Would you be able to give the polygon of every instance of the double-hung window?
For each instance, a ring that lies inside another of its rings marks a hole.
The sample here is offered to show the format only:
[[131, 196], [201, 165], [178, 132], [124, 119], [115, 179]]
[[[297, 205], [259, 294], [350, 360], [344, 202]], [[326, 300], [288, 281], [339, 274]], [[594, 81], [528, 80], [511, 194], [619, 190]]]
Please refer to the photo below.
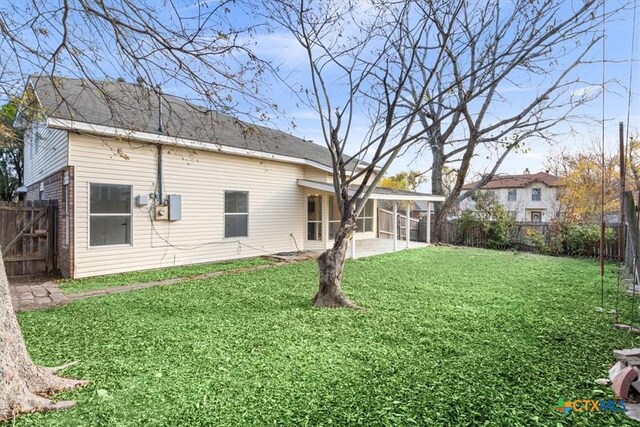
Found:
[[541, 201], [542, 188], [532, 188], [532, 201]]
[[507, 200], [510, 201], [516, 201], [517, 199], [517, 190], [515, 189], [509, 189], [508, 192]]
[[243, 237], [248, 237], [249, 193], [245, 191], [225, 191], [225, 207], [224, 218], [225, 222], [224, 227], [225, 231], [224, 238]]
[[96, 184], [92, 183], [90, 186], [90, 204], [89, 208], [90, 220], [90, 246], [126, 245], [132, 243], [131, 235], [132, 233], [132, 187], [128, 185]]

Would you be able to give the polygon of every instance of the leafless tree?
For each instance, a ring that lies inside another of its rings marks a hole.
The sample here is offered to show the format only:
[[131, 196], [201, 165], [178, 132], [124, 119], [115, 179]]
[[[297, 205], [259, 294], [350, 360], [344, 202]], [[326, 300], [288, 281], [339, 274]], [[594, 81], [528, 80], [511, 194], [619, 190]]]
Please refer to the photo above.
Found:
[[[508, 8], [497, 2], [403, 1], [374, 3], [301, 0], [295, 3], [275, 0], [270, 5], [273, 19], [293, 34], [307, 53], [311, 85], [307, 93], [320, 118], [324, 140], [332, 154], [334, 190], [341, 214], [341, 221], [333, 246], [319, 257], [319, 289], [313, 300], [315, 306], [356, 306], [342, 293], [341, 284], [347, 246], [356, 228], [356, 219], [382, 176], [393, 162], [409, 145], [430, 142], [436, 148], [455, 147], [445, 160], [462, 155], [461, 165], [456, 171], [456, 184], [444, 207], [450, 207], [458, 197], [476, 147], [481, 144], [498, 143], [510, 152], [531, 135], [539, 134], [552, 125], [552, 121], [539, 117], [543, 108], [549, 108], [557, 92], [569, 86], [564, 79], [575, 65], [556, 76], [550, 87], [539, 92], [531, 106], [520, 113], [489, 125], [483, 124], [491, 100], [503, 96], [498, 90], [501, 83], [510, 81], [520, 69], [536, 72], [554, 60], [555, 44], [565, 40], [579, 41], [587, 44], [587, 51], [598, 39], [590, 33], [598, 24], [597, 0], [582, 2], [565, 12], [557, 1], [513, 1]], [[367, 116], [368, 133], [363, 140], [353, 141], [352, 128], [355, 117]], [[460, 136], [454, 132], [463, 122], [470, 132], [469, 143], [460, 146]], [[503, 142], [510, 135], [505, 126], [517, 132], [517, 138]], [[435, 169], [442, 171], [446, 162], [435, 159]], [[442, 176], [438, 174], [437, 192], [442, 195]], [[586, 31], [587, 42], [577, 36]], [[479, 108], [478, 118], [472, 115]]]
[[[0, 83], [1, 95], [14, 94], [22, 89], [26, 77], [30, 74], [84, 78], [98, 90], [102, 88], [94, 82], [123, 78], [128, 81], [144, 81], [149, 88], [167, 86], [181, 90], [183, 97], [218, 111], [227, 111], [259, 118], [270, 111], [272, 105], [265, 101], [260, 91], [261, 77], [271, 66], [257, 57], [251, 50], [252, 36], [260, 26], [247, 19], [243, 4], [230, 0], [223, 0], [187, 3], [170, 0], [155, 2], [132, 0], [112, 0], [95, 2], [83, 0], [27, 0], [12, 2], [3, 2], [0, 6]], [[116, 104], [119, 99], [109, 99]], [[238, 22], [248, 22], [245, 26]]]
[[[615, 14], [617, 10], [603, 11], [603, 0], [573, 1], [546, 0], [537, 2], [526, 0], [476, 2], [472, 1], [454, 2], [460, 7], [453, 29], [440, 10], [453, 7], [445, 1], [433, 0], [427, 2], [426, 15], [436, 32], [435, 37], [449, 39], [444, 57], [436, 71], [428, 61], [419, 61], [418, 72], [410, 73], [403, 89], [403, 101], [410, 106], [426, 105], [418, 113], [418, 120], [423, 129], [428, 129], [427, 135], [417, 143], [418, 153], [429, 152], [433, 163], [423, 168], [430, 173], [432, 193], [446, 196], [446, 201], [436, 204], [436, 233], [437, 237], [452, 208], [490, 181], [509, 155], [518, 150], [526, 149], [525, 143], [534, 137], [551, 142], [558, 133], [558, 129], [580, 119], [575, 110], [599, 94], [598, 85], [577, 73], [582, 65], [593, 60], [589, 53], [602, 37], [601, 27], [603, 19]], [[474, 188], [463, 190], [463, 186], [471, 171], [473, 161], [478, 155], [491, 160]], [[448, 192], [444, 189], [443, 174], [452, 168], [456, 171], [456, 182]], [[422, 83], [431, 72], [436, 73], [425, 93], [430, 102], [425, 105]], [[442, 120], [443, 115], [451, 116], [447, 121]]]
[[[87, 90], [100, 91], [116, 116], [120, 100], [110, 96], [99, 81], [113, 81], [121, 77], [131, 81], [143, 81], [150, 92], [166, 85], [183, 90], [183, 97], [200, 103], [199, 111], [205, 108], [263, 119], [272, 108], [259, 91], [261, 77], [271, 67], [256, 57], [248, 47], [256, 27], [243, 18], [243, 4], [230, 0], [195, 2], [190, 7], [183, 2], [171, 0], [156, 2], [133, 0], [27, 0], [0, 2], [0, 97], [8, 99], [22, 90], [28, 75], [76, 77], [86, 80]], [[72, 402], [52, 402], [44, 395], [85, 384], [81, 381], [63, 379], [54, 375], [55, 370], [36, 366], [30, 361], [12, 306], [5, 272], [0, 256], [0, 421], [23, 412], [58, 409], [70, 406]], [[113, 117], [125, 121], [128, 117]]]

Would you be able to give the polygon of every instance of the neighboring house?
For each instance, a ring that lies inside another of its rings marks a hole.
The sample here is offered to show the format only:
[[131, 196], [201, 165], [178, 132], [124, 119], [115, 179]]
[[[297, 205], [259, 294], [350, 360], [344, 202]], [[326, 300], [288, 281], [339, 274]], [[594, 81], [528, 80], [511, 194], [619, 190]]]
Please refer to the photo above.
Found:
[[[303, 250], [321, 251], [330, 247], [340, 219], [333, 195], [331, 157], [327, 148], [279, 131], [245, 123], [228, 116], [188, 104], [182, 99], [169, 95], [158, 96], [144, 86], [117, 81], [105, 82], [31, 76], [25, 90], [44, 115], [36, 121], [28, 119], [22, 111], [15, 124], [25, 128], [25, 173], [26, 199], [57, 200], [59, 207], [57, 249], [57, 265], [65, 277], [81, 277]], [[412, 200], [435, 201], [443, 198], [426, 194], [376, 189], [359, 218], [356, 240], [377, 238], [377, 200]]]
[[[562, 186], [562, 179], [545, 171], [532, 174], [526, 169], [522, 175], [508, 175], [502, 174], [494, 176], [490, 181], [479, 189], [493, 193], [497, 198], [514, 217], [517, 221], [528, 222], [548, 222], [553, 219], [559, 217], [561, 208], [559, 199]], [[461, 204], [462, 210], [475, 208], [472, 198], [467, 198]], [[464, 185], [463, 190], [474, 189], [477, 185], [477, 181]]]

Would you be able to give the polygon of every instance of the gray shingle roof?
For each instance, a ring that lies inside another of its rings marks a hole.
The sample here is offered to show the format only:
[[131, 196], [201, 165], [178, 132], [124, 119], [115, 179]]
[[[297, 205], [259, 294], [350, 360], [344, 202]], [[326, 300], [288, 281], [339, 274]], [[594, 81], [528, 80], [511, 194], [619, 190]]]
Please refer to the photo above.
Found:
[[280, 131], [257, 125], [246, 123], [227, 115], [191, 104], [180, 98], [166, 94], [162, 95], [162, 107], [163, 131], [159, 132], [159, 96], [148, 88], [140, 85], [116, 81], [93, 81], [44, 76], [30, 76], [41, 105], [49, 117], [150, 133], [199, 141], [207, 143], [309, 160], [331, 168], [331, 158], [328, 148]]

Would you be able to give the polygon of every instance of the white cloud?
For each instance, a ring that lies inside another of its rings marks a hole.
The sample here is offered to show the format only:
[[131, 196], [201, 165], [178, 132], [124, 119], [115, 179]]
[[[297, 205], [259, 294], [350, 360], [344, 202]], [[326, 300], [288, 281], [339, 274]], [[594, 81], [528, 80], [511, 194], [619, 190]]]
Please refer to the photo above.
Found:
[[303, 68], [306, 65], [307, 55], [305, 50], [291, 33], [277, 32], [257, 36], [247, 42], [255, 53], [259, 58], [269, 61], [275, 66], [280, 66], [290, 70], [295, 70]]
[[588, 85], [576, 89], [571, 92], [571, 96], [575, 98], [594, 99], [600, 95], [601, 91], [601, 87], [597, 85]]

